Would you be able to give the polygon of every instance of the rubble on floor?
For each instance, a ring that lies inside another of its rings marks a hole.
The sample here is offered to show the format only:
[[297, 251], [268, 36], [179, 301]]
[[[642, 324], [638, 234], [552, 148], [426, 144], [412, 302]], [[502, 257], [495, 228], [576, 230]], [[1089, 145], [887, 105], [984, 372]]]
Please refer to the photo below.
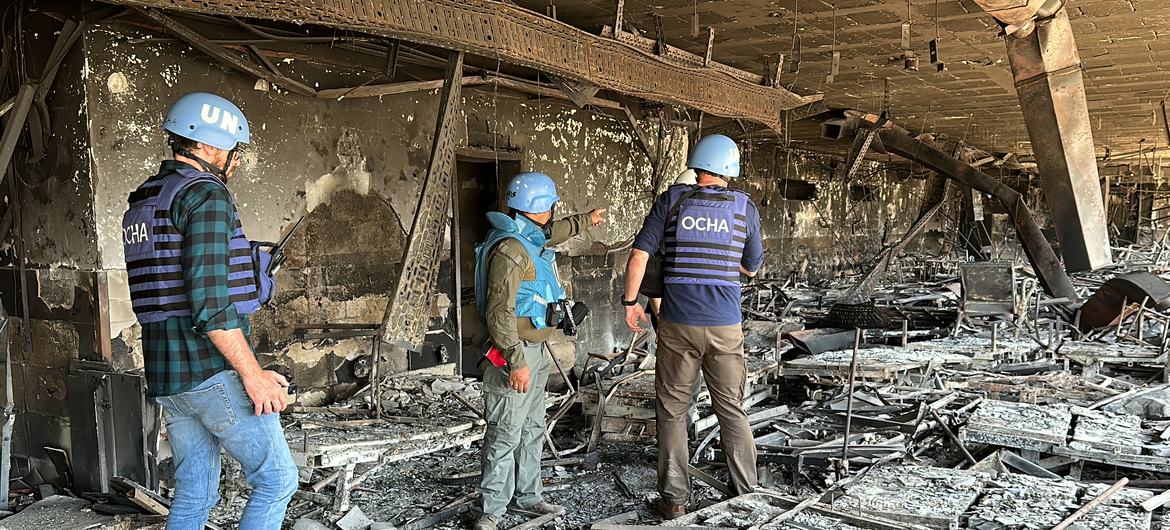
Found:
[[[761, 465], [761, 492], [728, 499], [720, 492], [727, 477], [706, 389], [699, 385], [692, 419], [693, 465], [707, 476], [694, 480], [693, 513], [665, 523], [656, 514], [653, 336], [641, 336], [574, 369], [569, 394], [549, 396], [550, 444], [566, 454], [546, 454], [546, 498], [570, 508], [547, 528], [618, 528], [644, 525], [795, 529], [1049, 528], [1068, 517], [1108, 487], [1075, 479], [1121, 472], [1156, 482], [1169, 458], [1170, 387], [1152, 384], [1149, 366], [1162, 354], [1161, 347], [1129, 339], [1160, 342], [1162, 322], [1154, 309], [1132, 309], [1110, 331], [1085, 334], [1075, 329], [1043, 296], [995, 327], [961, 315], [955, 270], [941, 267], [942, 277], [903, 283], [874, 294], [885, 314], [920, 315], [917, 321], [864, 331], [854, 370], [853, 331], [802, 329], [825, 319], [835, 290], [768, 280], [744, 291], [745, 329], [757, 335], [747, 340], [748, 383], [744, 395]], [[477, 446], [458, 437], [482, 431], [473, 411], [482, 404], [475, 381], [415, 375], [386, 378], [382, 387], [383, 420], [371, 423], [368, 391], [341, 406], [294, 414], [288, 440], [309, 460], [338, 465], [369, 447], [376, 454], [354, 465], [358, 477], [381, 465], [347, 500], [371, 520], [401, 528], [457, 528], [473, 521], [478, 463]], [[1164, 507], [1152, 513], [1138, 506], [1156, 492], [1128, 487], [1082, 516], [1074, 528], [1160, 529]], [[321, 467], [304, 486], [315, 493], [295, 501], [290, 516], [329, 523], [348, 512], [338, 511], [337, 481], [327, 482], [330, 469]], [[813, 346], [836, 345], [813, 356], [787, 338], [814, 340]], [[500, 528], [516, 527], [533, 518], [527, 514], [508, 514]], [[429, 438], [428, 450], [387, 458]], [[951, 323], [936, 319], [951, 312]]]
[[[657, 516], [653, 334], [640, 335], [606, 353], [589, 352], [585, 364], [570, 368], [567, 389], [546, 395], [548, 424], [543, 475], [547, 500], [567, 506], [567, 512], [541, 526], [563, 530], [592, 527], [613, 530], [643, 526], [842, 530], [1051, 528], [1084, 507], [1123, 476], [1134, 481], [1082, 515], [1071, 528], [1138, 530], [1167, 528], [1168, 508], [1140, 506], [1170, 484], [1170, 386], [1163, 383], [1169, 316], [1154, 304], [1128, 303], [1108, 327], [1082, 331], [1060, 301], [1040, 294], [1026, 270], [1017, 274], [1019, 298], [1011, 315], [970, 315], [965, 311], [957, 264], [941, 261], [929, 267], [902, 268], [900, 283], [876, 290], [872, 302], [847, 307], [846, 316], [885, 323], [876, 329], [823, 328], [836, 298], [849, 289], [846, 281], [809, 287], [790, 279], [759, 281], [744, 291], [746, 362], [745, 408], [758, 452], [760, 491], [728, 499], [719, 428], [705, 386], [699, 383], [691, 419], [693, 482], [692, 512], [668, 523]], [[345, 399], [320, 407], [295, 406], [283, 415], [288, 442], [302, 471], [300, 488], [290, 507], [286, 527], [307, 529], [463, 528], [475, 520], [480, 442], [485, 429], [481, 383], [455, 376], [452, 365], [389, 376]], [[230, 528], [247, 499], [238, 470], [226, 460], [225, 499], [212, 518]], [[518, 512], [505, 515], [501, 529], [533, 523], [535, 515]], [[1089, 275], [1075, 279], [1086, 296], [1108, 278]]]
[[16, 514], [0, 520], [0, 530], [31, 530], [35, 529], [50, 530], [78, 529], [107, 530], [129, 530], [143, 528], [158, 522], [156, 517], [153, 521], [148, 517], [138, 515], [131, 509], [116, 515], [100, 513], [94, 510], [94, 503], [83, 499], [59, 495], [44, 498], [26, 507]]
[[835, 500], [835, 506], [846, 512], [862, 512], [894, 521], [944, 529], [952, 527], [979, 495], [986, 483], [986, 477], [979, 474], [946, 468], [886, 466], [869, 473], [857, 482], [845, 487], [843, 496]]

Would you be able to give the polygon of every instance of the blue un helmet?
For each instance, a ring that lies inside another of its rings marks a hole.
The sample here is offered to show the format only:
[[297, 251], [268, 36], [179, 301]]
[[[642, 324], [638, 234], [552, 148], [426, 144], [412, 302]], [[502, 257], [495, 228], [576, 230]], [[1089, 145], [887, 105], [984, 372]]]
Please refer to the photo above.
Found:
[[733, 140], [723, 135], [716, 134], [706, 136], [699, 140], [692, 151], [688, 160], [687, 168], [706, 171], [722, 177], [732, 178], [740, 176], [740, 157], [739, 148]]
[[551, 210], [554, 203], [561, 200], [556, 191], [556, 185], [550, 177], [540, 172], [528, 172], [518, 174], [512, 178], [507, 188], [505, 196], [507, 207], [522, 212], [537, 214]]
[[243, 113], [236, 105], [224, 98], [214, 94], [203, 92], [192, 92], [181, 97], [169, 108], [163, 125], [163, 129], [177, 136], [225, 150], [232, 150], [239, 144], [248, 144], [250, 139], [249, 126]]

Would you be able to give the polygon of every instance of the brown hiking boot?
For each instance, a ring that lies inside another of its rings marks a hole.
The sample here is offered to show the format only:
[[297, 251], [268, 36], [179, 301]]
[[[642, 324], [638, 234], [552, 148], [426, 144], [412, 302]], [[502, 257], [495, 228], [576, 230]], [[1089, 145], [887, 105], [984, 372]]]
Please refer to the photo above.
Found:
[[664, 500], [659, 502], [658, 506], [658, 510], [665, 520], [674, 520], [687, 514], [686, 504], [673, 504]]

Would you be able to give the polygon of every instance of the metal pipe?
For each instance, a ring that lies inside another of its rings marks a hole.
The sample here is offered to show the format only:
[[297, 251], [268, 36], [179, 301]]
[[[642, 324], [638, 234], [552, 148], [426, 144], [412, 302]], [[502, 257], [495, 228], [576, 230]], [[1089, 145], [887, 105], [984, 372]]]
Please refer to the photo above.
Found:
[[1072, 514], [1063, 521], [1051, 529], [1053, 530], [1065, 530], [1076, 521], [1110, 498], [1124, 487], [1128, 482], [1128, 478], [1123, 477], [1109, 488], [1085, 505]]
[[972, 465], [977, 464], [977, 461], [969, 452], [961, 441], [947, 425], [944, 420], [935, 409], [928, 407], [928, 411], [935, 421], [939, 423], [940, 427], [951, 441], [957, 445], [966, 460]]
[[844, 440], [842, 446], [842, 455], [841, 464], [844, 475], [848, 475], [849, 471], [849, 441], [852, 421], [854, 397], [858, 359], [859, 348], [863, 330], [860, 328], [855, 328], [854, 343], [850, 367], [845, 428], [844, 433]]
[[907, 158], [939, 173], [955, 179], [973, 188], [997, 198], [1004, 206], [1013, 220], [1019, 240], [1043, 287], [1051, 296], [1076, 301], [1080, 297], [1058, 258], [1033, 217], [1022, 195], [1016, 190], [980, 171], [974, 167], [942, 152], [925, 142], [890, 129], [882, 129], [879, 133], [882, 148], [888, 152]]
[[5, 124], [2, 136], [0, 136], [0, 182], [7, 174], [9, 164], [14, 154], [16, 145], [24, 126], [38, 86], [33, 84], [23, 84], [19, 89], [13, 105], [12, 115], [8, 119]]

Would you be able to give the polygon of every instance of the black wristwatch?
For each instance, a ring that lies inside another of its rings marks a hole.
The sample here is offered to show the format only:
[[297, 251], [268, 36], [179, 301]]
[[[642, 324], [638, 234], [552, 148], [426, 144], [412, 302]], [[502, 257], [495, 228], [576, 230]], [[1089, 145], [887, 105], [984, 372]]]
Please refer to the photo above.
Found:
[[636, 297], [634, 300], [621, 300], [621, 304], [626, 307], [630, 307], [638, 305], [638, 301]]

